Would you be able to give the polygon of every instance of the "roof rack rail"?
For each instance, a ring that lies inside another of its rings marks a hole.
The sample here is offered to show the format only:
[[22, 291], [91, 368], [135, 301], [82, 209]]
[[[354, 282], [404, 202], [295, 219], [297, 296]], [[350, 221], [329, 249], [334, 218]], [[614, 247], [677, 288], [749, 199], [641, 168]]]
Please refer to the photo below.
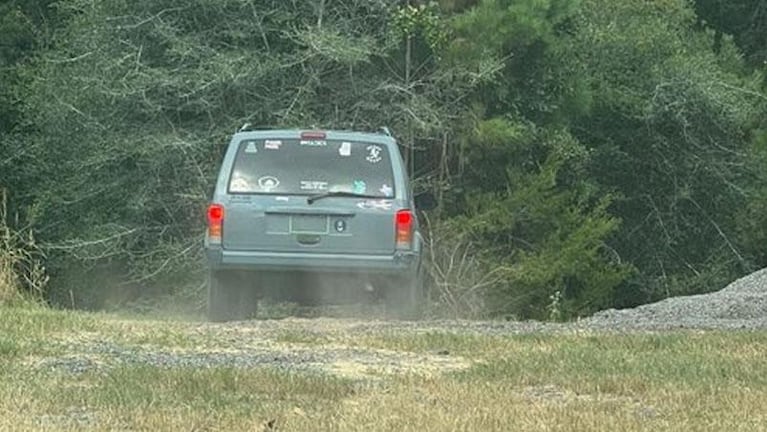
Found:
[[244, 124], [236, 131], [239, 132], [253, 131], [262, 130], [266, 130], [277, 129], [277, 127], [270, 125], [254, 125], [248, 122]]

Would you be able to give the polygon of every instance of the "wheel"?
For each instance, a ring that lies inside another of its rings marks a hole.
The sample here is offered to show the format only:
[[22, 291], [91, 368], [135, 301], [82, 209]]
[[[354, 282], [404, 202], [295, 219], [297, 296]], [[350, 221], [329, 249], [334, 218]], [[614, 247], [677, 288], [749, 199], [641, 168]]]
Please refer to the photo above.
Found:
[[257, 309], [258, 301], [256, 288], [241, 278], [236, 275], [220, 272], [210, 271], [208, 281], [208, 320], [215, 322], [221, 322], [247, 319], [255, 316]]
[[397, 318], [401, 319], [412, 320], [420, 318], [424, 301], [423, 279], [419, 272], [411, 276], [405, 277], [396, 277], [390, 280], [386, 288], [385, 297], [387, 313], [392, 315]]

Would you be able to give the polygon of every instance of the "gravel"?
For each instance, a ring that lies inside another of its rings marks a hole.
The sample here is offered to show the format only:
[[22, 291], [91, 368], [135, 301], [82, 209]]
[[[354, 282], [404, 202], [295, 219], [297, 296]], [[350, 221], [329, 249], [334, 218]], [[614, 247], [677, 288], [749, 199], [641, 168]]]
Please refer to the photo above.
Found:
[[659, 302], [640, 306], [632, 309], [617, 310], [613, 309], [602, 311], [576, 324], [580, 327], [598, 330], [660, 330], [683, 329], [716, 330], [760, 330], [767, 329], [767, 269], [763, 269], [739, 279], [721, 290], [707, 294], [688, 296], [672, 297]]

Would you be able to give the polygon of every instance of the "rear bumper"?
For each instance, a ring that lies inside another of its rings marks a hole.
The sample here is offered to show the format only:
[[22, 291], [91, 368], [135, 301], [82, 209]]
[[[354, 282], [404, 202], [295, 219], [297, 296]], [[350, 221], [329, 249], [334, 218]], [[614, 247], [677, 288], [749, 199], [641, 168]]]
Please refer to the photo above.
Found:
[[359, 273], [404, 274], [416, 271], [420, 263], [420, 256], [413, 252], [407, 251], [397, 252], [391, 255], [370, 255], [302, 253], [233, 251], [216, 248], [206, 249], [209, 267], [214, 270], [286, 271], [299, 271], [330, 273]]

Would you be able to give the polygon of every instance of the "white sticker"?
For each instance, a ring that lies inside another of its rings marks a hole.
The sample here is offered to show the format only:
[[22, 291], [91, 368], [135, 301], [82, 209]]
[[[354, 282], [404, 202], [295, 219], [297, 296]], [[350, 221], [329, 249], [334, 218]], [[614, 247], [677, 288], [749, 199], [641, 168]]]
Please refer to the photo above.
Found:
[[310, 190], [314, 191], [321, 190], [328, 190], [328, 182], [320, 181], [309, 181], [305, 180], [300, 182], [300, 190]]
[[329, 187], [328, 191], [333, 192], [347, 192], [352, 193], [353, 189], [351, 185], [347, 184], [334, 184], [333, 186]]
[[255, 142], [252, 141], [248, 143], [244, 151], [244, 152], [250, 154], [259, 152], [258, 151], [258, 150]]
[[376, 200], [367, 200], [365, 201], [361, 201], [357, 203], [357, 207], [361, 209], [368, 209], [389, 210], [392, 208], [392, 201]]
[[383, 149], [379, 146], [375, 145], [370, 145], [366, 147], [368, 154], [366, 157], [367, 161], [374, 164], [380, 162], [382, 159], [381, 153]]
[[339, 152], [340, 156], [342, 156], [347, 157], [351, 155], [351, 143], [349, 142], [342, 142], [341, 147], [340, 145]]
[[276, 188], [280, 184], [279, 180], [275, 177], [271, 176], [264, 176], [258, 179], [258, 184], [260, 188], [266, 191], [270, 191]]
[[287, 202], [291, 199], [287, 196], [276, 196], [275, 199], [276, 201]]
[[232, 179], [232, 181], [230, 185], [230, 190], [233, 192], [243, 192], [248, 191], [249, 187], [249, 183], [246, 179], [239, 177], [241, 178], [236, 178]]
[[266, 140], [264, 144], [264, 148], [266, 149], [273, 150], [279, 150], [282, 144], [282, 140]]
[[379, 192], [388, 197], [389, 196], [391, 196], [393, 192], [393, 188], [391, 187], [387, 184], [383, 184], [381, 188], [380, 187]]
[[319, 147], [323, 147], [327, 146], [327, 142], [324, 140], [301, 140], [299, 145], [306, 146]]

